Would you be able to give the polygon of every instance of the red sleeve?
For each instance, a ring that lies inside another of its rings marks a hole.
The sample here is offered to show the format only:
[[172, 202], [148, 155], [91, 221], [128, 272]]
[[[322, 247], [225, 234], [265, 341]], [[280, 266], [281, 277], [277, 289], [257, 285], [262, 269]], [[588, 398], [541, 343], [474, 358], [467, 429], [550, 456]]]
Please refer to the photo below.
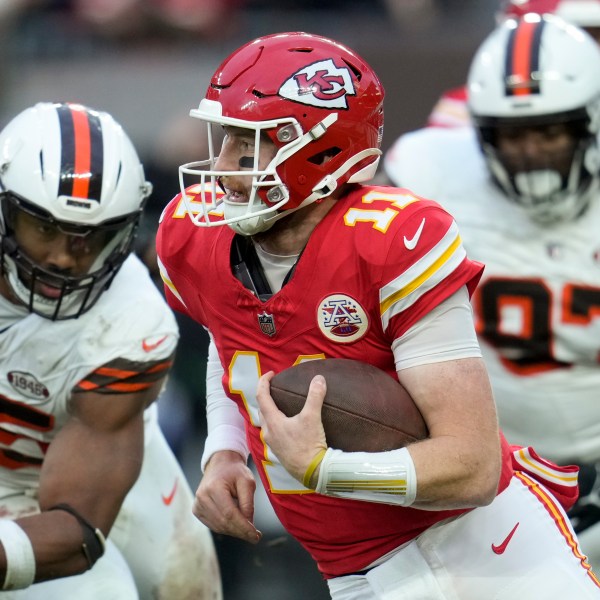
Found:
[[452, 216], [434, 202], [422, 201], [417, 203], [399, 228], [389, 249], [382, 274], [380, 292], [380, 311], [383, 329], [393, 340], [401, 336], [417, 321], [464, 285], [473, 293], [483, 270], [483, 265], [468, 258], [457, 226]]
[[187, 315], [203, 323], [202, 316], [197, 314], [200, 305], [194, 301], [197, 295], [194, 288], [194, 270], [198, 265], [189, 261], [195, 256], [199, 258], [200, 254], [197, 250], [200, 239], [198, 228], [193, 224], [186, 214], [180, 193], [168, 204], [161, 215], [156, 240], [158, 263], [167, 302], [172, 309]]

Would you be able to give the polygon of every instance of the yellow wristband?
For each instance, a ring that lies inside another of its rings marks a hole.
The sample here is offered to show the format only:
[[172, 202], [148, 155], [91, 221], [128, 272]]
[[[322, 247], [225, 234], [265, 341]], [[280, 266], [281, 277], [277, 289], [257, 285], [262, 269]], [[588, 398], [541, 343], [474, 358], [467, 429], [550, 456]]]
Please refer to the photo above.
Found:
[[321, 462], [327, 450], [323, 449], [317, 453], [307, 468], [303, 478], [303, 485], [308, 488], [312, 489], [314, 488], [310, 488], [310, 481], [316, 469]]

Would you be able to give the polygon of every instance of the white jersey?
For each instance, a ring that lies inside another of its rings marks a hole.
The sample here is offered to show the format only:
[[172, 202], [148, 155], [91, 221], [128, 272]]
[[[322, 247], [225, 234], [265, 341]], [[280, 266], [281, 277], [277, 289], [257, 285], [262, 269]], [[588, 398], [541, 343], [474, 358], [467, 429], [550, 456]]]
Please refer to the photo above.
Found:
[[[110, 391], [111, 381], [94, 372], [105, 364], [132, 366], [131, 379], [144, 368], [143, 364], [155, 364], [171, 356], [177, 344], [178, 332], [176, 321], [138, 258], [132, 255], [127, 259], [109, 289], [92, 309], [78, 318], [54, 322], [25, 310], [0, 297], [0, 440], [0, 484], [18, 487], [36, 488], [41, 464], [47, 447], [69, 418], [69, 403], [73, 390], [87, 385], [89, 389]], [[147, 415], [153, 418], [154, 408]]]
[[468, 255], [487, 265], [473, 300], [477, 329], [492, 382], [502, 428], [509, 442], [534, 446], [541, 454], [558, 462], [570, 461], [593, 462], [600, 460], [600, 363], [600, 198], [594, 198], [587, 212], [577, 220], [544, 227], [533, 222], [517, 204], [512, 202], [492, 183], [473, 129], [466, 127], [452, 130], [432, 128], [407, 134], [397, 141], [386, 157], [384, 170], [394, 183], [441, 204], [456, 218]]
[[[0, 297], [0, 514], [11, 519], [38, 512], [37, 493], [41, 465], [46, 449], [69, 418], [69, 401], [74, 393], [90, 391], [115, 394], [140, 390], [161, 378], [170, 364], [178, 339], [178, 328], [174, 316], [138, 258], [132, 255], [125, 262], [109, 288], [90, 311], [75, 319], [54, 322], [30, 313]], [[210, 531], [192, 515], [193, 495], [184, 474], [159, 429], [155, 403], [145, 413], [144, 458], [140, 475], [126, 497], [110, 533], [109, 550], [92, 569], [80, 575], [39, 583], [6, 598], [108, 598], [168, 600], [179, 597], [220, 599], [222, 594], [218, 563]], [[122, 572], [122, 555], [130, 572]], [[137, 588], [130, 590], [132, 574]]]

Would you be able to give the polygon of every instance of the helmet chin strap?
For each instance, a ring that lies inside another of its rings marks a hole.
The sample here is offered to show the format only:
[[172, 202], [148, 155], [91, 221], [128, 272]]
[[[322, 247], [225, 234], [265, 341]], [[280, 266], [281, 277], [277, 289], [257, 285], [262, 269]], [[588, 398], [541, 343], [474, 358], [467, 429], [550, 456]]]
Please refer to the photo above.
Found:
[[[266, 219], [271, 215], [265, 214], [253, 215], [247, 212], [247, 204], [242, 204], [226, 203], [224, 206], [224, 215], [225, 219], [234, 218], [239, 216], [248, 215], [245, 217], [227, 224], [237, 233], [244, 236], [251, 236], [265, 231], [271, 227], [274, 221]], [[261, 199], [257, 199], [254, 204], [258, 210], [262, 210], [268, 208]]]
[[315, 201], [328, 196], [332, 194], [338, 186], [338, 179], [350, 170], [354, 165], [371, 156], [377, 157], [373, 162], [356, 172], [348, 179], [347, 183], [356, 183], [369, 180], [374, 176], [382, 153], [380, 149], [370, 148], [357, 153], [341, 165], [338, 169], [321, 180], [312, 190], [313, 193], [303, 200], [298, 208], [303, 207]]

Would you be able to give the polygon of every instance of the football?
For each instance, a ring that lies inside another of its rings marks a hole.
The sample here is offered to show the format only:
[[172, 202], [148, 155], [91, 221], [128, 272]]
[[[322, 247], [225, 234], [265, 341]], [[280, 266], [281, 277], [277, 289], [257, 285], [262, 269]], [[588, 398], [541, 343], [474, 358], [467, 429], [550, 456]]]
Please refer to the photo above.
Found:
[[318, 374], [324, 375], [327, 385], [327, 391], [322, 411], [322, 418], [328, 446], [350, 452], [354, 451], [377, 452], [400, 448], [412, 442], [426, 438], [428, 434], [427, 426], [418, 408], [404, 387], [395, 379], [382, 370], [369, 364], [354, 360], [333, 358], [306, 361], [278, 373], [271, 381], [271, 395], [279, 409], [288, 416], [293, 416], [300, 412], [304, 404], [312, 378]]

